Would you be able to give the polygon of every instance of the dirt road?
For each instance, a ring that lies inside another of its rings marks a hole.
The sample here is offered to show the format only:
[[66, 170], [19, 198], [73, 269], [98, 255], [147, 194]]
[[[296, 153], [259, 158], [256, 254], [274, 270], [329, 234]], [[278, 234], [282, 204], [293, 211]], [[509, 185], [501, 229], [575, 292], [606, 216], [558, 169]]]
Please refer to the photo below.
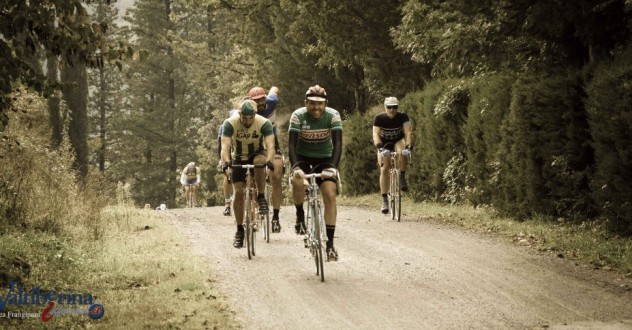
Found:
[[233, 249], [234, 219], [222, 216], [222, 207], [172, 210], [165, 213], [170, 223], [189, 240], [191, 252], [204, 257], [210, 275], [218, 289], [226, 297], [244, 329], [464, 329], [546, 328], [553, 329], [632, 329], [632, 293], [621, 288], [622, 280], [611, 272], [590, 270], [565, 259], [533, 254], [526, 248], [500, 243], [493, 238], [423, 221], [407, 214], [402, 222], [396, 223], [372, 209], [340, 206], [335, 242], [340, 255], [340, 261], [325, 263], [325, 283], [316, 276], [313, 260], [301, 240], [293, 231], [293, 207], [285, 206], [281, 213], [282, 232], [274, 235], [268, 245], [258, 236], [257, 255], [248, 261], [246, 249]]

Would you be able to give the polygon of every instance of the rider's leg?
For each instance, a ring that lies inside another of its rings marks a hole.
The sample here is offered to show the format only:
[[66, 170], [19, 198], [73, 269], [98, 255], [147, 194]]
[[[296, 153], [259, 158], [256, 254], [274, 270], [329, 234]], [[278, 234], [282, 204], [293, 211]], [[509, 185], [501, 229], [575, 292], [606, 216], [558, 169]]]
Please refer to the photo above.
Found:
[[336, 200], [336, 183], [326, 179], [320, 186], [322, 196], [324, 205], [324, 217], [326, 225], [327, 243], [327, 260], [335, 261], [338, 257], [337, 253], [334, 248], [334, 236], [336, 224], [337, 211]]
[[305, 186], [304, 179], [297, 174], [292, 176], [292, 182], [291, 180], [292, 188], [292, 195], [293, 199], [296, 209], [296, 222], [295, 229], [297, 234], [304, 233], [305, 228], [304, 224], [305, 216], [303, 205], [306, 196], [305, 191]]
[[382, 199], [382, 203], [381, 212], [385, 214], [388, 213], [388, 199], [387, 194], [389, 189], [390, 179], [389, 173], [390, 169], [390, 157], [383, 157], [378, 150], [377, 155], [378, 161], [378, 165], [380, 169], [380, 191]]
[[186, 184], [185, 186], [184, 184], [185, 192], [185, 199], [186, 207], [189, 207], [188, 202], [189, 202], [189, 198], [191, 189], [190, 190], [190, 185]]
[[191, 199], [192, 203], [191, 207], [194, 207], [196, 204], [196, 200], [197, 192], [199, 185], [199, 183], [197, 183], [191, 186], [191, 192], [190, 190], [191, 195]]
[[[408, 186], [406, 180], [405, 174], [407, 167], [408, 161], [407, 157], [399, 157], [398, 161], [398, 165], [400, 170], [400, 185], [403, 191], [404, 191], [408, 190]], [[401, 153], [405, 148], [405, 143], [404, 139], [402, 139], [395, 144], [395, 148], [396, 152]]]
[[232, 198], [233, 190], [232, 184], [229, 183], [227, 178], [228, 177], [224, 176], [223, 181], [223, 191], [225, 199], [225, 206], [230, 207]]
[[282, 188], [283, 166], [283, 160], [281, 155], [275, 155], [273, 162], [275, 169], [273, 173], [271, 173], [270, 180], [271, 185], [272, 189], [272, 205], [278, 219], [278, 210], [280, 209], [282, 198]]
[[244, 215], [244, 182], [237, 182], [233, 184], [234, 195], [233, 206], [235, 219], [238, 226], [243, 225]]
[[[265, 186], [266, 176], [265, 174], [266, 168], [254, 168], [255, 176], [254, 174], [257, 190], [257, 194], [256, 198], [259, 205], [260, 210], [264, 211], [268, 209], [267, 202], [265, 199]], [[266, 160], [265, 161], [266, 157], [258, 153], [253, 159], [253, 165], [260, 165], [265, 164]]]

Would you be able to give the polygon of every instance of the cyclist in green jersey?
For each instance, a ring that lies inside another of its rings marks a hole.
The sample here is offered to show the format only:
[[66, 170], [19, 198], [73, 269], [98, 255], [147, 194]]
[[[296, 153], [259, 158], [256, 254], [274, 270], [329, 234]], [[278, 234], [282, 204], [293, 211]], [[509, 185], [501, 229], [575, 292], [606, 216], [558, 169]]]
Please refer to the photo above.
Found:
[[[250, 164], [259, 165], [265, 163], [270, 171], [274, 171], [272, 160], [274, 156], [274, 139], [272, 125], [268, 119], [256, 114], [256, 102], [249, 100], [243, 100], [238, 107], [239, 115], [230, 117], [224, 121], [222, 135], [221, 155], [223, 164], [222, 169], [226, 176], [231, 177], [234, 195], [233, 207], [237, 228], [233, 244], [235, 248], [243, 248], [244, 234], [243, 222], [244, 218], [244, 188], [247, 170], [239, 168], [231, 169], [231, 158], [233, 164]], [[255, 182], [258, 189], [257, 202], [261, 212], [268, 212], [268, 206], [264, 195], [265, 181], [264, 168], [255, 169]], [[232, 146], [232, 157], [230, 152]]]
[[[325, 89], [317, 85], [308, 89], [305, 96], [305, 106], [294, 111], [291, 116], [289, 130], [289, 156], [292, 167], [292, 181], [293, 197], [296, 209], [297, 221], [295, 227], [297, 234], [303, 234], [305, 230], [303, 202], [305, 198], [305, 192], [304, 177], [305, 173], [320, 173], [325, 169], [338, 169], [342, 150], [342, 121], [339, 113], [334, 109], [327, 107], [327, 95]], [[317, 182], [322, 195], [324, 206], [324, 217], [326, 225], [327, 243], [326, 252], [328, 261], [338, 261], [338, 253], [334, 247], [334, 236], [337, 212], [336, 203], [337, 187], [336, 178], [319, 178]]]

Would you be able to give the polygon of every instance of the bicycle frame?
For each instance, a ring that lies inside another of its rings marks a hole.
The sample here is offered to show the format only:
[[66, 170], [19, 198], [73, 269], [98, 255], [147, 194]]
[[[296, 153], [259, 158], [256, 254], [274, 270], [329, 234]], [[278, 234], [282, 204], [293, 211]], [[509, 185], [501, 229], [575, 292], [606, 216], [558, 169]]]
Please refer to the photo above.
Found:
[[246, 170], [246, 180], [244, 188], [244, 221], [245, 232], [248, 257], [250, 259], [256, 254], [255, 247], [256, 233], [258, 230], [258, 225], [256, 221], [257, 215], [259, 215], [258, 210], [258, 206], [256, 201], [257, 191], [256, 185], [254, 181], [254, 176], [251, 172], [256, 168], [263, 168], [267, 165], [263, 164], [257, 165], [244, 164], [242, 165], [231, 165], [232, 168], [241, 168]]
[[304, 175], [309, 184], [306, 187], [307, 195], [306, 193], [307, 211], [305, 221], [307, 229], [304, 239], [305, 247], [309, 248], [316, 265], [316, 274], [320, 275], [322, 283], [324, 280], [324, 267], [323, 251], [327, 241], [326, 228], [319, 192], [319, 188], [316, 182], [316, 178], [330, 178], [333, 176], [321, 173]]
[[[401, 200], [402, 196], [401, 191], [400, 177], [399, 156], [403, 157], [400, 152], [391, 152], [390, 155], [389, 183], [388, 196], [388, 202], [392, 220], [396, 220], [399, 222], [401, 219]], [[408, 156], [408, 161], [410, 165], [410, 157]]]

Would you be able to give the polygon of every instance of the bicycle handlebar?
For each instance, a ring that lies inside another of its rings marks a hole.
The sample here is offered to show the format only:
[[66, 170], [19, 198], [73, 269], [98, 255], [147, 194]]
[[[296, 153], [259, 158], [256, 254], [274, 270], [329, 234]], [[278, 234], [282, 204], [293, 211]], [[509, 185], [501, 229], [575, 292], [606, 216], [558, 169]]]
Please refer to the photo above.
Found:
[[266, 164], [255, 164], [257, 165], [249, 164], [242, 164], [240, 165], [234, 164], [230, 166], [233, 168], [241, 168], [246, 169], [261, 168], [265, 168], [266, 166]]

